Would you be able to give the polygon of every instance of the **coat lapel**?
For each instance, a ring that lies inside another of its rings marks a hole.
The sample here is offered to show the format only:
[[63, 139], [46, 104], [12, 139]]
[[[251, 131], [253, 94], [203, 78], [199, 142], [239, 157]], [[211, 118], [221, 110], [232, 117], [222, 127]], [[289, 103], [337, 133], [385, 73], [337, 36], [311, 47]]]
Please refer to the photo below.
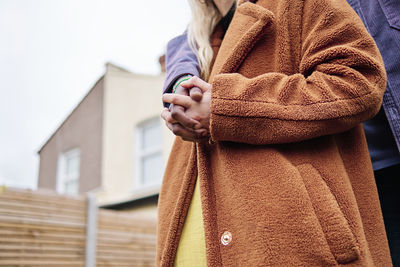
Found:
[[272, 12], [262, 6], [246, 1], [240, 1], [230, 25], [226, 33], [214, 63], [210, 78], [211, 82], [214, 75], [221, 73], [230, 73], [235, 72], [254, 45], [264, 33], [266, 33], [267, 28], [273, 25], [274, 16]]

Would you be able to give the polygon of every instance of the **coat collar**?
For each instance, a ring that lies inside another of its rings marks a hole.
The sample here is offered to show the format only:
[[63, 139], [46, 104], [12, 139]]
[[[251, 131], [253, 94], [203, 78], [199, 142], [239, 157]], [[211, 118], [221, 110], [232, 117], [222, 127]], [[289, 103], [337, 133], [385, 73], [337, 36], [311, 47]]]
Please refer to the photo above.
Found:
[[212, 77], [220, 73], [230, 73], [235, 72], [254, 45], [266, 31], [267, 28], [273, 25], [274, 15], [271, 11], [257, 4], [245, 0], [241, 0], [239, 3], [230, 25], [225, 35], [218, 53], [215, 60], [210, 78], [212, 82]]

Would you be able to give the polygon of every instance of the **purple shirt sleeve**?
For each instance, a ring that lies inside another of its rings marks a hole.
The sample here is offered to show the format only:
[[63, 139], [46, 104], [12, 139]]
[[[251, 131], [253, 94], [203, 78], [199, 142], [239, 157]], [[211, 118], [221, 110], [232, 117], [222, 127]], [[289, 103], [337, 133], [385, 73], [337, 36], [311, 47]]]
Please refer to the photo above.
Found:
[[[163, 93], [168, 93], [172, 92], [172, 88], [174, 84], [181, 76], [189, 74], [195, 76], [199, 76], [200, 72], [199, 67], [195, 53], [191, 49], [188, 43], [187, 38], [186, 31], [185, 33], [175, 38], [168, 42], [167, 46], [166, 59], [166, 76], [163, 89]], [[167, 106], [165, 102], [163, 106]]]

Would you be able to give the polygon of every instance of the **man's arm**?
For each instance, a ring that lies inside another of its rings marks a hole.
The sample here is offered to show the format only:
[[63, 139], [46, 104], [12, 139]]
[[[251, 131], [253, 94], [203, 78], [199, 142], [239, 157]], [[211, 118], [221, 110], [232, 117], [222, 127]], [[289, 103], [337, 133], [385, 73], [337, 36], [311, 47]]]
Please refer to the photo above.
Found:
[[[196, 56], [190, 47], [187, 40], [187, 36], [186, 32], [181, 35], [173, 39], [169, 42], [167, 46], [166, 59], [166, 77], [163, 89], [163, 93], [171, 93], [176, 86], [179, 81], [181, 77], [189, 75], [192, 76], [199, 76], [200, 71]], [[164, 103], [164, 107], [168, 107], [168, 103]]]
[[[188, 44], [186, 32], [185, 33], [171, 40], [167, 45], [166, 62], [166, 77], [163, 90], [163, 93], [173, 93], [185, 95], [189, 95], [193, 100], [200, 101], [202, 97], [202, 92], [199, 88], [195, 87], [188, 89], [181, 87], [180, 83], [192, 76], [199, 75], [200, 71], [196, 56]], [[184, 107], [177, 105], [172, 105], [171, 104], [163, 102], [165, 109], [162, 111], [161, 116], [165, 121], [168, 128], [175, 134], [179, 134], [184, 140], [193, 141], [203, 138], [207, 135], [207, 130], [198, 128], [199, 122], [185, 115]]]

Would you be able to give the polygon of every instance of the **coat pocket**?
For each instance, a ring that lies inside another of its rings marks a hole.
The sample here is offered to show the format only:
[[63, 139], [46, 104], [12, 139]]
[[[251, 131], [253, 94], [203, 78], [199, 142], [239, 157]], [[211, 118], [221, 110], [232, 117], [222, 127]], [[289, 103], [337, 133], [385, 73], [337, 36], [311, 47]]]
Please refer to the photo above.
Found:
[[332, 253], [338, 263], [343, 264], [358, 260], [360, 253], [356, 240], [351, 230], [348, 222], [341, 210], [334, 196], [318, 171], [310, 164], [303, 164], [298, 166], [297, 166], [306, 188], [316, 215], [318, 219]]
[[397, 0], [378, 0], [383, 12], [385, 15], [390, 26], [395, 29], [400, 30], [400, 2]]

